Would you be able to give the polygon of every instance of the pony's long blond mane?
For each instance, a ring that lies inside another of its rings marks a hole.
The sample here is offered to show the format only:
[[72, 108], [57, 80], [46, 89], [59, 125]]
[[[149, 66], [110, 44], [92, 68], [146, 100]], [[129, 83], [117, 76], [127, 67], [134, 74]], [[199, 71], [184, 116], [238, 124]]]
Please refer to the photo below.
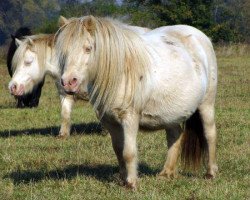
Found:
[[[64, 58], [68, 56], [78, 56], [70, 54], [69, 47], [74, 40], [74, 45], [78, 44], [83, 45], [83, 42], [86, 37], [86, 33], [88, 30], [94, 41], [95, 47], [90, 56], [89, 66], [90, 72], [90, 79], [92, 87], [90, 93], [92, 103], [101, 116], [107, 109], [111, 108], [111, 107], [116, 97], [117, 97], [118, 89], [125, 89], [122, 105], [118, 106], [124, 109], [132, 104], [141, 104], [141, 92], [137, 91], [142, 89], [147, 79], [147, 73], [149, 62], [149, 56], [144, 43], [138, 34], [130, 29], [126, 25], [108, 18], [95, 18], [92, 16], [86, 16], [88, 17], [78, 18], [73, 20], [64, 27], [59, 34], [57, 50], [62, 51], [59, 55], [59, 60], [62, 59], [60, 63], [64, 62]], [[121, 81], [125, 81], [125, 88], [121, 88]], [[63, 33], [63, 38], [59, 35]]]
[[18, 66], [19, 62], [23, 60], [24, 56], [24, 54], [28, 49], [36, 53], [38, 57], [38, 60], [39, 66], [42, 70], [45, 67], [46, 63], [46, 59], [48, 48], [53, 48], [54, 38], [54, 34], [40, 34], [38, 35], [26, 36], [22, 41], [21, 45], [19, 46], [18, 47], [13, 57], [12, 62], [12, 70], [15, 71], [17, 66]]

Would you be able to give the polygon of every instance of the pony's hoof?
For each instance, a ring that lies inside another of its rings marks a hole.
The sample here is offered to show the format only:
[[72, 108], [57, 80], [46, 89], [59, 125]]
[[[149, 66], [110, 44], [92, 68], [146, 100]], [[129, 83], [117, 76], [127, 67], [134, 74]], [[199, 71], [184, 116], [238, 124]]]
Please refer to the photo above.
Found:
[[210, 180], [215, 178], [215, 176], [211, 174], [205, 174], [204, 178], [207, 179], [209, 179]]
[[60, 134], [57, 136], [57, 139], [65, 139], [69, 137], [69, 135], [67, 134], [58, 133]]
[[177, 178], [177, 174], [176, 174], [175, 170], [162, 170], [158, 175], [158, 177], [159, 179], [166, 178], [170, 179]]
[[125, 183], [125, 187], [127, 188], [135, 191], [137, 188], [137, 179], [127, 179], [127, 181]]

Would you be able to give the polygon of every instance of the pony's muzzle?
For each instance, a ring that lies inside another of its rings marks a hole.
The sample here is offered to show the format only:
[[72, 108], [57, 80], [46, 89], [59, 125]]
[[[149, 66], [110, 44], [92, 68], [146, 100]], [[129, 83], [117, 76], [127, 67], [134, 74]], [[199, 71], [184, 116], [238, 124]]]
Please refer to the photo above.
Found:
[[24, 85], [22, 84], [21, 83], [18, 87], [18, 84], [14, 83], [13, 82], [10, 86], [10, 93], [15, 96], [20, 96], [24, 95]]
[[67, 79], [65, 78], [61, 78], [61, 84], [66, 92], [77, 92], [78, 86], [78, 79], [75, 77]]
[[16, 84], [12, 84], [10, 87], [10, 90], [11, 94], [15, 94], [17, 90], [17, 85]]

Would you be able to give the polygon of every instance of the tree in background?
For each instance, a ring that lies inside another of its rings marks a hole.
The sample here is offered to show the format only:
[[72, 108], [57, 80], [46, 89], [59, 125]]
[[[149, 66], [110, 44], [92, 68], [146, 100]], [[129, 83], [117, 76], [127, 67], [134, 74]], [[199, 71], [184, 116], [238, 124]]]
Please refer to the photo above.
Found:
[[215, 42], [237, 42], [250, 41], [250, 0], [159, 0], [101, 0], [0, 0], [0, 44], [3, 44], [5, 40], [9, 37], [9, 34], [15, 32], [16, 29], [23, 25], [28, 26], [33, 29], [35, 33], [53, 33], [58, 29], [57, 22], [59, 15], [67, 17], [78, 17], [86, 15], [103, 16], [111, 16], [131, 24], [145, 27], [154, 28], [161, 26], [179, 24], [187, 24], [195, 27], [205, 32]]
[[[87, 15], [102, 16], [112, 16], [117, 18], [125, 13], [124, 8], [124, 7], [119, 6], [116, 2], [116, 0], [104, 0], [106, 1], [100, 0], [84, 0], [86, 1], [80, 0], [64, 0], [60, 1], [60, 8], [61, 6], [60, 15], [61, 15], [67, 18], [74, 17], [79, 17]], [[48, 20], [46, 20], [42, 26], [37, 29], [38, 32], [48, 33], [52, 33], [56, 31], [58, 27], [57, 28], [57, 24], [58, 16], [56, 18]]]
[[249, 38], [250, 24], [250, 12], [249, 14], [250, 6], [250, 2], [247, 0], [226, 0], [228, 1], [220, 0], [216, 0], [213, 7], [214, 25], [210, 32], [215, 41], [216, 42], [217, 42], [223, 39], [223, 41], [228, 42], [232, 41], [234, 42], [249, 41], [250, 37]]
[[245, 37], [246, 37], [246, 40], [249, 44], [250, 40], [250, 1], [245, 1], [243, 8], [244, 18], [243, 27], [245, 27], [243, 32]]
[[2, 0], [4, 1], [0, 1], [0, 45], [2, 45], [9, 36], [9, 32], [10, 34], [13, 30], [13, 34], [14, 33], [16, 29], [16, 27], [20, 27], [23, 23], [22, 18], [18, 17], [19, 16], [15, 13], [20, 13], [22, 12], [21, 7], [21, 3], [20, 1], [10, 0]]
[[[127, 0], [126, 2], [128, 7], [134, 8], [134, 13], [138, 11], [141, 13], [151, 13], [152, 19], [157, 18], [158, 23], [154, 23], [155, 28], [160, 25], [164, 25], [183, 24], [196, 25], [198, 29], [204, 27], [209, 28], [211, 25], [211, 16], [212, 18], [211, 12], [212, 2], [207, 0], [206, 1], [198, 0], [188, 1], [190, 0], [173, 0], [169, 1], [165, 0]], [[137, 15], [134, 17], [132, 16], [133, 20], [136, 21], [142, 16]]]
[[34, 29], [43, 24], [44, 20], [52, 18], [59, 15], [60, 7], [57, 0], [1, 0], [0, 3], [0, 45], [4, 43], [10, 36], [10, 34], [15, 32], [19, 27], [23, 26], [27, 26]]
[[203, 31], [212, 38], [214, 42], [240, 42], [249, 40], [249, 17], [250, 19], [249, 8], [250, 2], [246, 0], [191, 0], [193, 1], [187, 0], [125, 0], [126, 4], [128, 8], [132, 9], [131, 16], [132, 22], [141, 25], [148, 26], [152, 28], [164, 25], [185, 24], [193, 26]]

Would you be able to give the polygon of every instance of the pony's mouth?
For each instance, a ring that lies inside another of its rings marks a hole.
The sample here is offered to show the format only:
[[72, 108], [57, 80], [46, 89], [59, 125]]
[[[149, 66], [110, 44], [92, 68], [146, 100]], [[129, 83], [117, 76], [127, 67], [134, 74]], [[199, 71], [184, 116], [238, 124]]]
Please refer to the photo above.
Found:
[[80, 93], [80, 85], [77, 84], [73, 86], [71, 85], [66, 85], [64, 86], [64, 90], [66, 94], [72, 95]]
[[77, 93], [75, 92], [69, 91], [65, 91], [65, 93], [69, 95], [73, 95]]

